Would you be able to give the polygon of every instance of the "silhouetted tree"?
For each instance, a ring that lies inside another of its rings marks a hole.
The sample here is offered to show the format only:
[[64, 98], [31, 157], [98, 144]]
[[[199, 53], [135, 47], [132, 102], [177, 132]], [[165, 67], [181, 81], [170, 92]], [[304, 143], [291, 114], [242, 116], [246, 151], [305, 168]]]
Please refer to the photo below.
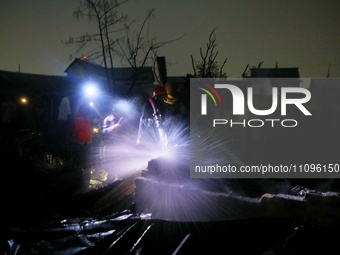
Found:
[[222, 78], [223, 77], [227, 77], [227, 75], [223, 70], [224, 65], [226, 64], [227, 59], [226, 57], [223, 63], [220, 68], [216, 59], [218, 55], [218, 51], [215, 52], [217, 46], [216, 43], [216, 37], [215, 32], [216, 28], [214, 29], [213, 29], [209, 36], [209, 40], [207, 44], [206, 43], [206, 48], [205, 53], [202, 48], [201, 46], [200, 50], [200, 54], [201, 60], [197, 63], [191, 55], [192, 65], [195, 77], [203, 77], [201, 78], [210, 77], [218, 77]]
[[123, 14], [119, 10], [120, 6], [129, 0], [81, 0], [78, 10], [74, 12], [74, 15], [77, 19], [82, 18], [86, 18], [90, 21], [96, 21], [97, 29], [95, 33], [89, 34], [88, 32], [81, 36], [76, 38], [70, 37], [66, 44], [77, 44], [78, 46], [77, 50], [71, 55], [71, 58], [79, 54], [83, 55], [85, 51], [88, 60], [96, 61], [105, 66], [107, 81], [110, 88], [114, 91], [114, 84], [110, 83], [115, 79], [110, 79], [109, 71], [109, 67], [111, 67], [111, 77], [114, 78], [113, 69], [113, 58], [116, 52], [115, 45], [119, 37], [119, 32], [125, 29], [127, 25], [125, 22], [128, 16]]
[[[174, 41], [158, 42], [156, 34], [150, 37], [149, 25], [154, 13], [154, 9], [150, 10], [138, 30], [132, 30], [131, 27], [135, 22], [128, 21], [128, 16], [119, 11], [120, 7], [129, 0], [81, 0], [79, 9], [74, 12], [75, 18], [87, 18], [91, 21], [95, 21], [97, 25], [97, 31], [91, 34], [87, 33], [77, 38], [70, 37], [66, 44], [77, 44], [78, 48], [71, 56], [72, 59], [74, 55], [84, 55], [84, 51], [88, 59], [98, 62], [105, 67], [108, 84], [113, 87], [112, 91], [114, 92], [114, 84], [110, 84], [114, 79], [113, 69], [114, 57], [120, 56], [122, 64], [126, 64], [133, 68], [134, 72], [133, 76], [133, 80], [127, 93], [130, 94], [143, 69], [147, 65], [154, 66], [157, 56], [157, 50], [164, 45]], [[111, 70], [111, 75], [112, 79], [110, 79], [109, 70]]]
[[120, 49], [120, 52], [123, 62], [127, 62], [129, 66], [133, 68], [134, 71], [133, 80], [127, 93], [130, 94], [134, 87], [138, 78], [142, 72], [144, 66], [152, 66], [153, 68], [155, 77], [159, 81], [156, 67], [158, 54], [157, 53], [158, 49], [168, 44], [180, 39], [181, 37], [172, 40], [159, 42], [157, 37], [155, 34], [151, 35], [150, 30], [150, 24], [151, 20], [154, 16], [155, 9], [151, 9], [153, 10], [149, 10], [147, 15], [143, 21], [139, 29], [131, 31], [131, 24], [125, 24], [125, 37], [117, 41]]
[[[244, 70], [242, 74], [242, 77], [245, 78], [249, 77], [249, 66], [250, 66], [248, 63]], [[262, 62], [259, 62], [257, 67], [254, 66], [251, 68], [256, 69], [254, 68], [260, 69], [264, 61], [260, 61]]]

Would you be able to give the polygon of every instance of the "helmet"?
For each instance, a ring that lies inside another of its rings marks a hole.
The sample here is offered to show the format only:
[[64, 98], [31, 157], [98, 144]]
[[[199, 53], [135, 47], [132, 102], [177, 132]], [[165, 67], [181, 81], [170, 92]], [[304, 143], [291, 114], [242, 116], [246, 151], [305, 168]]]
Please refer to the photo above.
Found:
[[171, 105], [175, 103], [176, 102], [176, 98], [172, 95], [171, 94], [167, 94], [167, 98], [163, 101], [166, 103]]
[[153, 93], [153, 97], [159, 96], [162, 95], [166, 95], [166, 91], [164, 87], [162, 86], [157, 86], [157, 87]]

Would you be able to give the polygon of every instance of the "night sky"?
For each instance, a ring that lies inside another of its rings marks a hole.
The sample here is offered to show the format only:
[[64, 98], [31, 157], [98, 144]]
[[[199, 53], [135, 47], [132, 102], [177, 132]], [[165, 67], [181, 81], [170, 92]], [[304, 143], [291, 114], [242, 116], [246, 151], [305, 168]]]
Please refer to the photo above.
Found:
[[[276, 61], [279, 67], [299, 67], [301, 77], [326, 77], [329, 69], [331, 77], [335, 78], [340, 77], [340, 1], [334, 0], [301, 0], [297, 1], [261, 0], [257, 1], [237, 0], [212, 0], [208, 1], [200, 0], [175, 0], [169, 1], [161, 0], [131, 0], [123, 6], [122, 10], [132, 19], [136, 19], [137, 24], [142, 21], [149, 9], [156, 8], [155, 17], [151, 24], [150, 31], [157, 35], [159, 41], [167, 41], [183, 36], [180, 40], [164, 47], [157, 53], [166, 57], [169, 76], [179, 76], [193, 73], [191, 63], [191, 54], [199, 61], [199, 48], [204, 47], [212, 30], [216, 28], [218, 59], [220, 64], [228, 57], [224, 70], [229, 77], [240, 77], [246, 65], [257, 66], [259, 62], [263, 61], [262, 67], [275, 67]], [[94, 27], [86, 20], [81, 21], [73, 19], [73, 13], [79, 5], [79, 0], [0, 0], [0, 57], [0, 70], [13, 71], [18, 71], [20, 66], [20, 72], [65, 76], [64, 71], [72, 61], [69, 57], [75, 51], [75, 46], [67, 46], [61, 42], [71, 36], [75, 37], [91, 31]], [[117, 67], [120, 62], [116, 60]]]

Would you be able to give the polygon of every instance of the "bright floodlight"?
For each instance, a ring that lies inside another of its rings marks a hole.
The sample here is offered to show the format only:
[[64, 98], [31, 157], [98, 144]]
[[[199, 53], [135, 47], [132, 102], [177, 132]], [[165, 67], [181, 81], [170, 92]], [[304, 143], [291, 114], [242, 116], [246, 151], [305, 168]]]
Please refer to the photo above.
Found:
[[92, 98], [96, 97], [98, 93], [98, 89], [96, 85], [93, 83], [89, 83], [87, 84], [86, 84], [84, 88], [84, 92], [86, 96]]

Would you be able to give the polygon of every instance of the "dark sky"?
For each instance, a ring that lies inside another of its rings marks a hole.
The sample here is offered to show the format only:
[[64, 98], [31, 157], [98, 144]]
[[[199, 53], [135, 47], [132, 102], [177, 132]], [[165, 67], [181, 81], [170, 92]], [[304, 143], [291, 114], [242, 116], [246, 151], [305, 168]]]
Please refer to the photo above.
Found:
[[[156, 12], [150, 28], [160, 41], [167, 41], [185, 35], [181, 39], [159, 50], [159, 55], [165, 56], [168, 63], [168, 75], [185, 75], [192, 72], [190, 55], [199, 60], [199, 48], [204, 47], [212, 30], [216, 27], [217, 45], [220, 63], [228, 57], [224, 70], [228, 76], [236, 78], [240, 77], [246, 65], [257, 66], [259, 62], [264, 61], [262, 67], [274, 67], [277, 61], [279, 67], [299, 67], [301, 77], [326, 77], [330, 63], [330, 77], [340, 77], [340, 0], [288, 0], [284, 1], [276, 0], [260, 0], [256, 1], [246, 0], [174, 0], [170, 1], [160, 0], [130, 0], [124, 7], [124, 12], [129, 15], [130, 19], [136, 19], [137, 23], [142, 21], [149, 9], [155, 8]], [[54, 75], [65, 75], [64, 71], [71, 62], [69, 56], [76, 48], [62, 44], [62, 40], [67, 40], [69, 36], [79, 36], [92, 29], [90, 24], [87, 20], [81, 21], [73, 19], [73, 13], [79, 5], [79, 0], [0, 0], [0, 29], [1, 33], [0, 48], [0, 70], [17, 71], [20, 63], [20, 72]]]

